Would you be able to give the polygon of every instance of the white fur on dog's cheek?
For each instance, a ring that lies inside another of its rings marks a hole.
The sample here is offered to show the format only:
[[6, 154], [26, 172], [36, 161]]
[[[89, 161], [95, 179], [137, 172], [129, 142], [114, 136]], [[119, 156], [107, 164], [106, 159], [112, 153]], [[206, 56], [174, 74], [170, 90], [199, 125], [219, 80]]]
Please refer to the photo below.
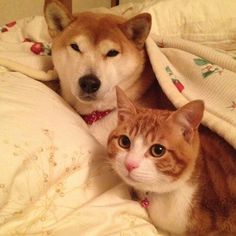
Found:
[[[60, 82], [63, 96], [72, 106], [75, 101], [74, 102], [74, 97], [71, 90], [74, 84], [73, 81], [75, 80], [76, 76], [76, 74], [71, 67], [71, 63], [69, 66], [68, 60], [69, 62], [71, 60], [70, 56], [65, 48], [61, 48], [57, 49], [58, 48], [54, 49], [56, 50], [52, 49], [52, 57], [53, 63], [55, 67], [57, 72], [60, 79]], [[68, 65], [66, 66], [61, 66], [63, 65]]]
[[[142, 67], [140, 69], [140, 65], [139, 62], [136, 57], [131, 54], [125, 56], [121, 54], [116, 57], [112, 58], [107, 58], [97, 63], [96, 69], [95, 71], [101, 82], [101, 86], [98, 92], [97, 93], [98, 99], [107, 98], [105, 99], [114, 98], [115, 92], [115, 86], [119, 85], [124, 90], [125, 90], [131, 86], [136, 80], [140, 73], [141, 73]], [[113, 94], [110, 93], [112, 92]]]
[[[82, 35], [74, 38], [69, 43], [77, 43], [82, 53], [74, 51], [70, 47], [70, 45], [64, 46], [63, 35], [61, 37], [55, 39], [53, 44], [52, 53], [53, 60], [55, 67], [60, 79], [61, 89], [62, 95], [67, 102], [72, 106], [81, 114], [87, 114], [92, 112], [95, 110], [104, 110], [116, 108], [115, 88], [118, 84], [123, 90], [126, 90], [132, 86], [140, 76], [143, 66], [142, 61], [142, 56], [139, 51], [131, 50], [127, 47], [125, 53], [122, 52], [115, 57], [105, 57], [103, 53], [109, 50], [105, 47], [114, 47], [111, 45], [103, 44], [102, 53], [99, 48], [94, 46], [90, 39]], [[83, 75], [92, 74], [96, 75], [101, 82], [101, 86], [94, 96], [95, 99], [90, 101], [84, 101], [81, 97], [83, 93], [79, 85], [79, 80]], [[119, 46], [115, 45], [114, 48], [119, 51]]]
[[74, 56], [73, 54], [75, 54], [70, 50], [69, 52], [67, 48], [59, 48], [61, 49], [52, 50], [52, 55], [53, 63], [55, 66], [59, 75], [59, 76], [64, 83], [70, 84], [70, 88], [71, 87], [74, 85], [74, 81], [77, 79], [77, 75], [78, 65], [77, 67], [78, 56]]
[[62, 92], [66, 89], [65, 94], [71, 93], [69, 94], [74, 97], [74, 101], [79, 99], [79, 94], [81, 93], [79, 83], [79, 79], [83, 76], [89, 74], [97, 74], [93, 72], [96, 65], [96, 61], [100, 61], [99, 60], [94, 53], [94, 49], [88, 39], [83, 36], [79, 37], [74, 39], [73, 42], [78, 44], [81, 49], [82, 53], [75, 51], [68, 45], [67, 47], [63, 47], [55, 42], [56, 48], [52, 50], [53, 52], [53, 61], [59, 75], [61, 82]]

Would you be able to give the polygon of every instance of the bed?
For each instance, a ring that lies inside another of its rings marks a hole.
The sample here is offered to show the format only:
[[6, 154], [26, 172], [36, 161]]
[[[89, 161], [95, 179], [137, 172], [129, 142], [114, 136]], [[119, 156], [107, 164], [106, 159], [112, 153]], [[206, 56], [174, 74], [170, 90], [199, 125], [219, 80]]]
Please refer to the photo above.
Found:
[[[9, 23], [1, 27], [0, 40], [0, 175], [0, 236], [27, 235], [53, 236], [82, 235], [130, 235], [167, 236], [151, 224], [145, 209], [138, 202], [131, 199], [128, 188], [115, 174], [107, 164], [105, 148], [97, 142], [80, 116], [53, 90], [40, 81], [55, 79], [50, 53], [50, 39], [43, 16], [36, 16]], [[176, 0], [162, 1], [150, 0], [137, 3], [130, 3], [117, 6], [111, 9], [98, 9], [129, 17], [140, 12], [148, 12], [152, 14], [153, 24], [150, 36], [146, 42], [147, 49], [153, 68], [164, 91], [177, 108], [192, 99], [201, 98], [205, 100], [207, 109], [202, 122], [223, 137], [235, 148], [236, 148], [236, 47], [236, 2], [231, 0], [215, 0], [213, 4], [211, 0], [190, 1], [186, 0]], [[71, 1], [64, 1], [71, 10]], [[116, 6], [119, 1], [112, 1]]]

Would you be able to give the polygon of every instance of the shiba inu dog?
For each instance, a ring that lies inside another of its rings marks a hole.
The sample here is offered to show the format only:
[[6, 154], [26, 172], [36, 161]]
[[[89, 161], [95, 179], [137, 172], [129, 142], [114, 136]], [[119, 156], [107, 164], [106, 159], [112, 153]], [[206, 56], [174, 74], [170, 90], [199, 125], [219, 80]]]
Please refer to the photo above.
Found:
[[[48, 25], [49, 32], [53, 40], [52, 45], [52, 57], [54, 65], [59, 77], [62, 95], [67, 102], [78, 111], [79, 114], [86, 117], [90, 124], [95, 120], [101, 119], [90, 126], [92, 133], [98, 138], [101, 143], [105, 143], [108, 134], [116, 122], [116, 116], [113, 112], [104, 118], [100, 119], [105, 114], [109, 113], [115, 109], [116, 105], [115, 88], [117, 85], [124, 90], [130, 98], [144, 105], [152, 106], [157, 103], [156, 96], [154, 96], [150, 89], [154, 91], [159, 96], [156, 79], [146, 56], [145, 43], [151, 28], [151, 16], [147, 13], [140, 14], [128, 20], [120, 16], [109, 14], [86, 12], [73, 15], [57, 0], [48, 0], [45, 4], [44, 12], [46, 21]], [[160, 98], [158, 102], [160, 105]]]

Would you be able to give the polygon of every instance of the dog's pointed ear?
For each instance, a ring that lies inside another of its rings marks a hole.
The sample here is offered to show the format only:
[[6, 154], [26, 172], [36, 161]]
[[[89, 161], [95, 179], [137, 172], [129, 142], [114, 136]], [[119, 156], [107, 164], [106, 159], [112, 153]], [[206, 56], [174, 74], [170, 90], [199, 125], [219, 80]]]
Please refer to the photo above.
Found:
[[118, 112], [118, 122], [122, 122], [127, 119], [128, 119], [133, 116], [133, 115], [137, 113], [137, 110], [135, 106], [130, 100], [124, 92], [117, 86], [116, 87], [117, 104]]
[[142, 49], [144, 46], [145, 41], [149, 34], [151, 27], [151, 15], [148, 13], [142, 13], [130, 19], [121, 25], [121, 29], [127, 37], [129, 39], [135, 42], [135, 43], [139, 49]]
[[53, 38], [54, 37], [59, 33], [67, 26], [68, 26], [73, 19], [73, 16], [69, 11], [62, 3], [57, 0], [47, 0], [45, 1], [44, 10], [44, 14], [48, 27], [50, 36]]

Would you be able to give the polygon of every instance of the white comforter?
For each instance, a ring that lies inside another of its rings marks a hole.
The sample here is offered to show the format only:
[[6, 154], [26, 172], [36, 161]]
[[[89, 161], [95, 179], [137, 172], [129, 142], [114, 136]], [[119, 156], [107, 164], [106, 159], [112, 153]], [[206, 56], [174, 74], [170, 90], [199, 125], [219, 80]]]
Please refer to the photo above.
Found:
[[[114, 174], [107, 163], [105, 149], [99, 145], [89, 132], [85, 124], [77, 114], [55, 93], [43, 84], [18, 72], [13, 72], [2, 66], [0, 70], [0, 235], [53, 235], [57, 236], [78, 235], [141, 235], [158, 235], [162, 233], [151, 224], [146, 212], [139, 203], [131, 200], [128, 189]], [[233, 53], [236, 35], [236, 1], [226, 0], [204, 1], [173, 0], [171, 1], [145, 1], [141, 4], [130, 4], [116, 8], [112, 11], [129, 16], [141, 11], [149, 11], [153, 17], [153, 27], [151, 31], [159, 36], [150, 39], [147, 43], [148, 52], [155, 71], [164, 90], [176, 106], [181, 105], [188, 100], [196, 98], [197, 94], [188, 97], [188, 91], [180, 93], [172, 83], [172, 78], [167, 82], [168, 76], [175, 75], [180, 82], [188, 84], [185, 88], [192, 87], [186, 81], [188, 70], [182, 70], [181, 64], [172, 62], [179, 54], [181, 58], [187, 53], [190, 58], [195, 57], [191, 47], [187, 49], [186, 42], [181, 41], [178, 45], [161, 36], [180, 36], [185, 39], [200, 41], [205, 44], [226, 49]], [[1, 28], [0, 39], [0, 64], [4, 64], [4, 60], [9, 59], [18, 63], [12, 67], [18, 68], [22, 73], [22, 68], [18, 64], [27, 65], [23, 72], [34, 78], [45, 77], [45, 72], [53, 68], [49, 54], [50, 42], [45, 23], [42, 17], [34, 17], [21, 20]], [[225, 106], [229, 108], [229, 112], [219, 116], [223, 129], [216, 120], [222, 110], [214, 109], [214, 101], [210, 100], [207, 113], [204, 122], [223, 136], [233, 145], [235, 145], [236, 126], [235, 122], [236, 112], [236, 98], [235, 93], [231, 92], [228, 97], [222, 101], [220, 109]], [[225, 71], [232, 74], [232, 87], [236, 88], [235, 65], [230, 59], [230, 64], [226, 63]], [[204, 70], [195, 63], [197, 73], [204, 74]], [[211, 79], [217, 79], [218, 72], [211, 74]], [[224, 124], [228, 124], [229, 135], [224, 131], [228, 130]], [[226, 100], [230, 100], [230, 105], [225, 105]], [[161, 51], [157, 44], [161, 47], [166, 46]], [[200, 64], [205, 62], [196, 59]], [[160, 55], [156, 58], [153, 54]]]

